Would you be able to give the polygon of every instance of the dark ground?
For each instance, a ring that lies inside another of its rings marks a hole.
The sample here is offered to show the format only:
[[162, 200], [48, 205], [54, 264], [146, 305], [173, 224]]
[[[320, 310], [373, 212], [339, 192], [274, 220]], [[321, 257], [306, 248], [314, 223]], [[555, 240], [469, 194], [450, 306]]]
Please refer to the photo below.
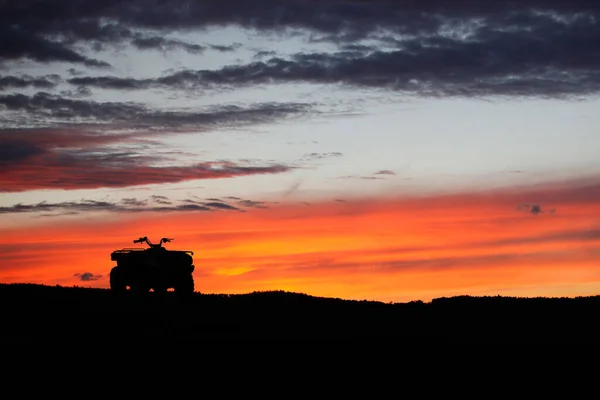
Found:
[[108, 290], [28, 284], [0, 284], [0, 301], [3, 309], [0, 336], [13, 337], [48, 338], [56, 335], [62, 338], [77, 337], [107, 337], [124, 334], [130, 337], [173, 337], [207, 339], [346, 339], [364, 337], [426, 338], [451, 342], [539, 343], [544, 342], [595, 342], [600, 333], [600, 325], [596, 321], [600, 313], [600, 296], [569, 298], [472, 297], [466, 296], [435, 299], [429, 303], [417, 302], [389, 304], [376, 302], [333, 299], [286, 292], [263, 292], [241, 295], [212, 295], [196, 293], [188, 298], [178, 298], [173, 292], [160, 299], [151, 293], [146, 297], [117, 297]]

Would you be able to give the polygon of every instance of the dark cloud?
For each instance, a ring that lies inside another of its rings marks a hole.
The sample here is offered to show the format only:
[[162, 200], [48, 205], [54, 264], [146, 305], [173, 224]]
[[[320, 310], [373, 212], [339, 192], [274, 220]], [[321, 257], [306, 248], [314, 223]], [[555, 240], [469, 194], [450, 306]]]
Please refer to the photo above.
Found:
[[[233, 87], [279, 83], [301, 83], [340, 84], [363, 87], [384, 88], [403, 93], [431, 96], [489, 96], [493, 95], [558, 97], [569, 95], [587, 95], [600, 91], [600, 38], [600, 23], [593, 33], [559, 36], [552, 30], [525, 37], [507, 33], [481, 33], [486, 37], [468, 42], [460, 40], [442, 38], [413, 39], [404, 44], [405, 48], [389, 51], [375, 50], [367, 56], [350, 57], [344, 53], [303, 53], [287, 59], [277, 57], [244, 65], [227, 66], [219, 70], [182, 71], [172, 75], [150, 80], [121, 79], [117, 78], [71, 79], [71, 83], [109, 87], [146, 88], [159, 85], [177, 88], [193, 86], [208, 88], [229, 85]], [[557, 42], [562, 43], [557, 50]]]
[[72, 76], [80, 76], [86, 74], [82, 71], [80, 71], [74, 68], [70, 68], [66, 71]]
[[17, 162], [22, 162], [32, 157], [42, 154], [45, 150], [35, 145], [24, 140], [16, 139], [8, 140], [0, 140], [0, 165], [4, 165]]
[[103, 278], [103, 275], [100, 275], [94, 274], [90, 272], [85, 272], [81, 273], [77, 273], [72, 276], [77, 277], [82, 281], [95, 281]]
[[552, 22], [550, 27], [542, 26], [538, 33], [525, 30], [521, 33], [481, 28], [476, 37], [468, 40], [442, 37], [429, 37], [404, 40], [396, 50], [381, 50], [374, 46], [370, 54], [326, 53], [300, 53], [287, 60], [277, 57], [244, 65], [231, 65], [218, 70], [188, 70], [155, 79], [140, 79], [111, 77], [73, 78], [67, 82], [78, 85], [117, 89], [144, 89], [157, 87], [180, 88], [198, 87], [203, 88], [234, 87], [280, 83], [342, 84], [352, 86], [382, 88], [403, 93], [431, 96], [490, 96], [494, 95], [558, 97], [572, 95], [588, 95], [598, 92], [600, 87], [600, 22], [587, 22], [572, 31], [554, 26], [560, 22]]
[[[144, 79], [124, 78], [113, 76], [104, 76], [100, 77], [77, 77], [66, 80], [69, 83], [83, 87], [88, 87], [88, 86], [106, 89], [127, 90], [132, 90], [147, 89], [160, 86], [161, 79]], [[175, 87], [178, 85], [172, 85]]]
[[152, 201], [153, 201], [156, 203], [165, 205], [169, 205], [173, 204], [169, 199], [168, 197], [159, 195], [153, 195], [151, 196], [150, 196]]
[[146, 212], [168, 212], [201, 211], [209, 212], [219, 210], [244, 212], [242, 207], [251, 208], [267, 208], [262, 201], [238, 200], [235, 205], [222, 201], [200, 201], [189, 199], [167, 201], [161, 196], [150, 196], [150, 199], [125, 198], [115, 201], [84, 199], [77, 201], [73, 201], [53, 203], [45, 201], [33, 204], [26, 204], [20, 203], [9, 206], [0, 207], [0, 214], [19, 214], [26, 213], [38, 216], [49, 217], [68, 215], [74, 215], [91, 212], [139, 213]]
[[303, 29], [317, 33], [334, 35], [344, 38], [362, 38], [379, 30], [388, 30], [407, 34], [436, 32], [443, 23], [441, 15], [456, 19], [467, 18], [487, 18], [501, 21], [508, 16], [521, 17], [524, 12], [532, 9], [553, 10], [560, 13], [597, 12], [600, 6], [596, 2], [587, 0], [520, 0], [496, 0], [491, 2], [476, 0], [397, 0], [389, 1], [365, 0], [361, 1], [321, 0], [317, 1], [293, 0], [283, 2], [276, 0], [257, 0], [250, 2], [243, 0], [230, 0], [222, 2], [191, 2], [187, 0], [64, 0], [48, 2], [21, 1], [3, 6], [0, 21], [9, 26], [9, 22], [30, 31], [40, 34], [54, 34], [61, 33], [69, 38], [92, 39], [108, 41], [128, 36], [128, 29], [139, 28], [159, 30], [200, 29], [214, 26], [235, 25], [260, 30], [284, 31], [290, 28]]
[[43, 92], [39, 92], [33, 96], [29, 96], [21, 94], [0, 95], [0, 106], [10, 111], [19, 111], [24, 112], [41, 117], [66, 119], [85, 118], [92, 120], [109, 121], [116, 121], [134, 119], [148, 112], [143, 106], [130, 103], [116, 103], [112, 102], [100, 103], [92, 101], [76, 100], [62, 97]]
[[89, 100], [73, 99], [50, 94], [45, 92], [39, 92], [32, 96], [21, 94], [0, 95], [0, 109], [17, 112], [24, 112], [43, 121], [60, 121], [71, 122], [72, 120], [109, 123], [116, 122], [128, 124], [135, 127], [178, 126], [197, 126], [212, 127], [262, 123], [288, 117], [307, 113], [310, 109], [310, 105], [299, 103], [264, 103], [246, 107], [231, 105], [216, 107], [211, 110], [202, 112], [164, 111], [147, 108], [143, 104], [128, 102], [97, 102]]
[[164, 52], [177, 49], [181, 49], [193, 54], [200, 54], [207, 50], [205, 46], [183, 42], [184, 41], [175, 40], [157, 36], [153, 36], [151, 37], [138, 37], [132, 40], [132, 43], [136, 48], [144, 50], [149, 49], [158, 50]]
[[56, 203], [49, 203], [45, 201], [34, 204], [24, 204], [20, 203], [10, 206], [0, 207], [0, 213], [4, 214], [15, 213], [22, 213], [55, 212], [62, 213], [63, 216], [65, 212], [76, 213], [94, 211], [117, 211], [122, 210], [125, 208], [117, 204], [105, 201], [87, 200]]
[[120, 201], [125, 205], [128, 206], [142, 207], [147, 205], [148, 201], [149, 200], [139, 200], [135, 198], [125, 198]]
[[40, 77], [33, 77], [28, 75], [14, 76], [0, 76], [0, 90], [13, 89], [21, 89], [31, 87], [38, 89], [53, 89], [61, 80], [60, 76], [52, 74]]
[[520, 204], [516, 209], [520, 210], [536, 215], [543, 213], [554, 213], [555, 209], [553, 208], [546, 211], [547, 210], [542, 210], [542, 209], [541, 205], [537, 204], [533, 204], [523, 203], [525, 204]]
[[243, 45], [239, 43], [235, 43], [231, 45], [210, 45], [209, 48], [216, 51], [221, 52], [232, 52], [236, 50], [242, 46]]
[[0, 63], [4, 60], [12, 60], [26, 58], [39, 62], [46, 63], [54, 61], [67, 62], [81, 64], [89, 67], [104, 68], [111, 66], [106, 62], [86, 57], [76, 52], [58, 41], [51, 40], [36, 34], [32, 31], [18, 26], [19, 21], [5, 21], [5, 18], [0, 18], [1, 23], [0, 28]]
[[79, 87], [74, 90], [64, 90], [60, 92], [60, 96], [65, 97], [78, 98], [89, 97], [92, 95], [92, 91], [89, 88], [85, 87]]
[[288, 59], [277, 57], [245, 65], [235, 65], [216, 70], [185, 71], [165, 77], [142, 80], [106, 77], [72, 80], [73, 84], [126, 89], [140, 89], [159, 86], [177, 88], [187, 85], [202, 87], [229, 85], [249, 85], [283, 82], [331, 83], [381, 88], [430, 96], [484, 96], [495, 95], [556, 97], [597, 93], [600, 89], [600, 3], [586, 0], [560, 1], [556, 0], [488, 1], [463, 0], [333, 1], [312, 1], [232, 0], [224, 2], [190, 2], [186, 0], [143, 0], [119, 1], [67, 0], [45, 3], [26, 1], [4, 5], [0, 14], [0, 57], [6, 59], [26, 57], [39, 61], [63, 61], [96, 66], [107, 66], [104, 62], [88, 58], [72, 50], [77, 43], [97, 43], [101, 46], [130, 41], [137, 47], [167, 50], [178, 48], [199, 53], [206, 47], [218, 51], [233, 51], [238, 45], [201, 45], [170, 39], [166, 34], [178, 31], [232, 25], [280, 35], [301, 33], [312, 42], [329, 41], [341, 45], [338, 53], [300, 53]]
[[261, 208], [265, 209], [270, 207], [265, 206], [265, 202], [248, 200], [240, 200], [236, 203], [245, 207]]
[[240, 210], [236, 207], [219, 201], [212, 201], [214, 202], [210, 202], [204, 203], [204, 206], [212, 208], [224, 209], [229, 210]]

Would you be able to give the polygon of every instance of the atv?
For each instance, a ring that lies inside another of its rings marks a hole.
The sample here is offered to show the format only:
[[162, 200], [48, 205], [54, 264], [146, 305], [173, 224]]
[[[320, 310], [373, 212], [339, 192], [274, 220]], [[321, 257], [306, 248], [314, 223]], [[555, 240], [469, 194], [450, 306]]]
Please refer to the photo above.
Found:
[[193, 265], [193, 252], [188, 250], [168, 250], [161, 245], [175, 239], [169, 238], [162, 238], [158, 244], [153, 244], [146, 236], [132, 241], [135, 243], [146, 243], [149, 248], [125, 248], [111, 252], [111, 260], [118, 264], [110, 270], [110, 290], [116, 293], [123, 293], [129, 291], [137, 293], [147, 293], [151, 291], [162, 294], [170, 289], [179, 294], [190, 294], [194, 292]]

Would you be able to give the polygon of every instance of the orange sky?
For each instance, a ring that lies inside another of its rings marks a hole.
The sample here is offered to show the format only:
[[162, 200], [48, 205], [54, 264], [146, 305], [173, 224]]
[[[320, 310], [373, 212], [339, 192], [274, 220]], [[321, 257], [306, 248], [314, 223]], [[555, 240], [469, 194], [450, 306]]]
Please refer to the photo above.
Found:
[[[165, 236], [176, 238], [167, 248], [194, 251], [196, 290], [205, 293], [246, 293], [265, 290], [286, 290], [318, 296], [400, 302], [458, 295], [559, 296], [600, 295], [600, 183], [583, 181], [542, 185], [532, 188], [411, 197], [394, 196], [314, 203], [281, 203], [267, 209], [254, 209], [243, 212], [231, 211], [157, 214], [99, 215], [59, 222], [56, 218], [39, 218], [27, 224], [13, 225], [0, 229], [4, 243], [0, 245], [3, 261], [0, 271], [0, 282], [25, 282], [69, 286], [108, 287], [108, 274], [112, 265], [109, 252], [124, 247], [134, 247], [132, 240], [146, 235], [154, 242]], [[543, 211], [537, 215], [517, 207], [524, 203], [539, 203]], [[103, 276], [94, 281], [82, 281], [75, 275], [86, 272]]]

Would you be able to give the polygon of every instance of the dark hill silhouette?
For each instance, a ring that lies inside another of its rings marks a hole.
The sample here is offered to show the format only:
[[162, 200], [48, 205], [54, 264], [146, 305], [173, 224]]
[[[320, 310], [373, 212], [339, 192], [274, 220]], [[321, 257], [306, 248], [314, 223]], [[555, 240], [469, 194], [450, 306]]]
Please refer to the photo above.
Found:
[[595, 341], [600, 332], [596, 322], [600, 309], [600, 296], [568, 298], [545, 298], [483, 297], [461, 296], [435, 299], [430, 302], [387, 303], [326, 298], [281, 291], [259, 292], [238, 295], [194, 293], [190, 296], [182, 297], [170, 292], [160, 296], [150, 293], [142, 297], [127, 295], [118, 297], [108, 289], [97, 289], [29, 284], [0, 284], [0, 299], [3, 311], [1, 336], [26, 336], [39, 338], [55, 336], [112, 336], [116, 334], [126, 334], [131, 337], [158, 336], [229, 339], [343, 339], [363, 336], [368, 337], [428, 338], [456, 342], [534, 342]]

